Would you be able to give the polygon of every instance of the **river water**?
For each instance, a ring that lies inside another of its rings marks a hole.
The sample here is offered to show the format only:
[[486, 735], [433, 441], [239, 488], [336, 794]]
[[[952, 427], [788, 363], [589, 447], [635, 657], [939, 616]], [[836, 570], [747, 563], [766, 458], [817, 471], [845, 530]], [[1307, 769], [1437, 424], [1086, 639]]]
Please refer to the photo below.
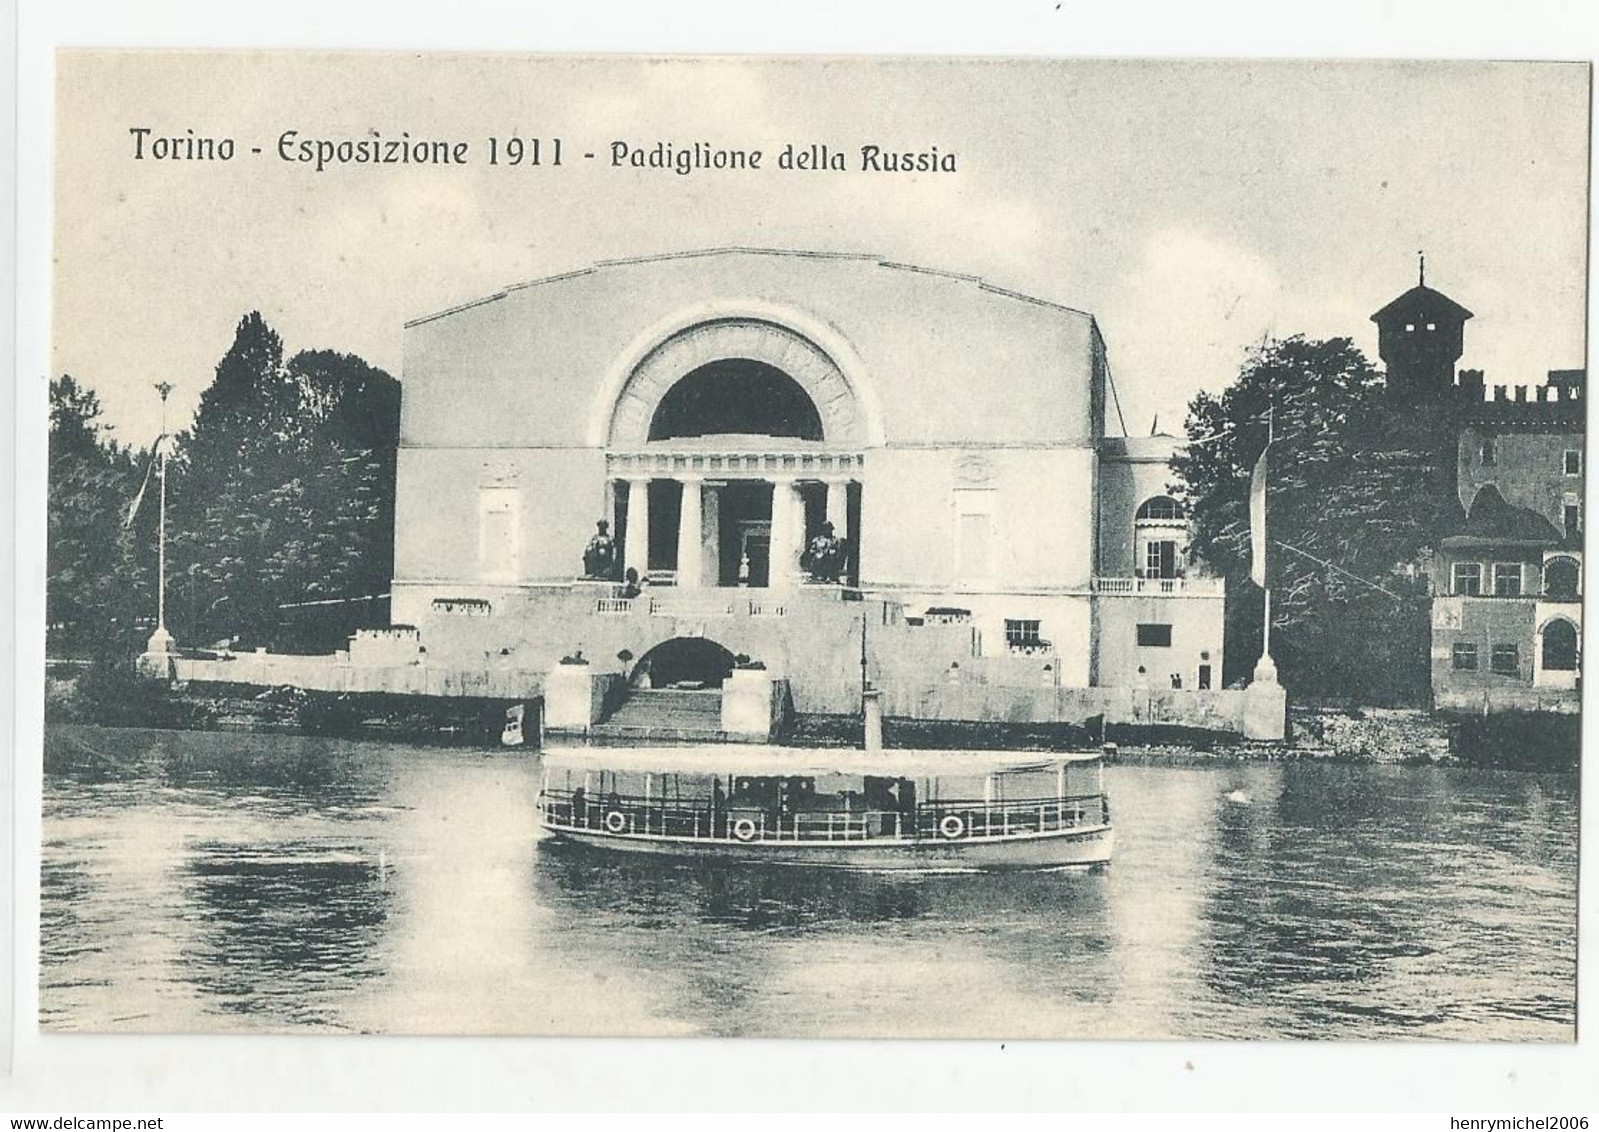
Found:
[[52, 727], [47, 737], [42, 887], [41, 1024], [48, 1030], [151, 1032], [278, 1031], [691, 1035], [1572, 1040], [1575, 1027], [1577, 808], [1576, 778], [1453, 769], [1292, 762], [1107, 768], [1120, 842], [1107, 872], [921, 878], [694, 867], [599, 856], [539, 842], [534, 820], [538, 756], [292, 737]]

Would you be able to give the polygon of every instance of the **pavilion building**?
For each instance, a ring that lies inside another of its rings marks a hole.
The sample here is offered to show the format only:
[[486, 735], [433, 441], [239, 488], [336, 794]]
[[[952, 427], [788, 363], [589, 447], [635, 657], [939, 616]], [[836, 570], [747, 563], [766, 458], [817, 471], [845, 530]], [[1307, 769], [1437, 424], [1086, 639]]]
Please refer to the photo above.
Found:
[[[759, 667], [783, 680], [792, 711], [849, 714], [858, 711], [863, 680], [881, 687], [891, 714], [1023, 719], [1085, 717], [1128, 701], [1071, 690], [1146, 688], [1197, 693], [1219, 690], [1224, 588], [1187, 559], [1187, 522], [1168, 490], [1175, 438], [1120, 436], [1104, 338], [1092, 315], [980, 280], [859, 255], [725, 249], [613, 261], [522, 284], [406, 325], [392, 610], [431, 666], [507, 665], [532, 672], [575, 659], [634, 683], [721, 682], [733, 668]], [[801, 570], [801, 553], [828, 525], [846, 543], [841, 576], [821, 583]], [[619, 551], [611, 577], [583, 578], [583, 548], [603, 520]], [[643, 590], [623, 588], [622, 570], [637, 571]]]

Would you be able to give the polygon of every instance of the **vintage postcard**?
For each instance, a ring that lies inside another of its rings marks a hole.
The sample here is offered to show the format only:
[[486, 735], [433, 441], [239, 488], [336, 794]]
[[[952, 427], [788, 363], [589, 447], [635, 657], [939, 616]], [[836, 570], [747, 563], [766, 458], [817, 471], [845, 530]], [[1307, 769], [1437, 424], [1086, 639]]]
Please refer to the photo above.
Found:
[[1570, 1043], [1576, 1037], [1578, 780], [1582, 656], [1590, 68], [1568, 63], [689, 57], [70, 50], [57, 55], [39, 1025], [48, 1032], [1407, 1040]]

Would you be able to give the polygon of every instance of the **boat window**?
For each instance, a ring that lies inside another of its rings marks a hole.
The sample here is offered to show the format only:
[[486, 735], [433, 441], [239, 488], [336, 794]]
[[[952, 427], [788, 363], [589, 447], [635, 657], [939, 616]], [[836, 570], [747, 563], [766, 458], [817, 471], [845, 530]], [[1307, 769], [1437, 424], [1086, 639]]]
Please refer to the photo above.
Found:
[[1058, 784], [1055, 769], [1043, 769], [1009, 773], [996, 776], [996, 792], [1009, 799], [1055, 798]]

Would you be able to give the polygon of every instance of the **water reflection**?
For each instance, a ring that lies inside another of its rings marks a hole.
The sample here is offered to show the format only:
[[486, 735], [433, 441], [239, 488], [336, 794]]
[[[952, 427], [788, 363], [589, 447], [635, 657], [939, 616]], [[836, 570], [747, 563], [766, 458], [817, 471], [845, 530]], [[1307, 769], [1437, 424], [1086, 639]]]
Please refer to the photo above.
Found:
[[521, 753], [426, 749], [286, 737], [53, 729], [48, 739], [42, 921], [41, 1022], [49, 1028], [147, 1031], [323, 1028], [378, 1032], [1155, 1037], [1424, 1037], [1569, 1040], [1574, 1029], [1576, 800], [1573, 780], [1516, 774], [1295, 763], [1111, 768], [1120, 846], [1109, 872], [913, 878], [777, 868], [729, 868], [600, 854], [539, 839], [534, 820], [538, 759]]
[[357, 846], [299, 842], [268, 846], [207, 841], [190, 844], [183, 900], [196, 916], [193, 934], [179, 956], [194, 986], [228, 1012], [248, 1015], [261, 1024], [276, 1020], [299, 1024], [334, 1025], [339, 1017], [334, 997], [379, 973], [383, 969], [375, 954], [388, 913], [378, 863], [368, 859]]

